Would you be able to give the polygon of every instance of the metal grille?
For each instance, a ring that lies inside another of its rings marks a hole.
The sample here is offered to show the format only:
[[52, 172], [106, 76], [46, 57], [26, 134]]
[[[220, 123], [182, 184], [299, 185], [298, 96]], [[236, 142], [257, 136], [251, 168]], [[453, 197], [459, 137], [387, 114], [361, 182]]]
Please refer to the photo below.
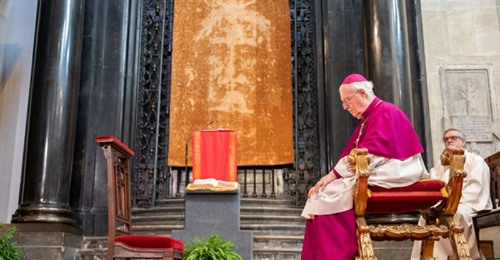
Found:
[[[142, 8], [140, 59], [140, 80], [136, 105], [137, 109], [134, 149], [135, 153], [133, 178], [134, 192], [133, 197], [135, 206], [142, 207], [154, 206], [158, 200], [182, 196], [186, 180], [186, 169], [167, 167], [168, 150], [170, 89], [172, 32], [174, 0], [144, 0]], [[314, 7], [312, 0], [289, 0], [292, 38], [292, 62], [294, 121], [294, 138], [295, 160], [294, 165], [245, 168], [239, 168], [239, 181], [242, 188], [242, 196], [271, 198], [284, 197], [292, 199], [298, 204], [306, 200], [306, 175], [317, 175], [319, 159], [318, 150], [316, 67]]]

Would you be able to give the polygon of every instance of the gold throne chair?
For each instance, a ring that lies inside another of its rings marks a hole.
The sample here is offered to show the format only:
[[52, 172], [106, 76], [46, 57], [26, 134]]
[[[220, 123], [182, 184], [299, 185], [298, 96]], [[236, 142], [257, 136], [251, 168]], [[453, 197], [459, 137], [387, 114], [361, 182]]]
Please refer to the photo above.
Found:
[[[449, 238], [454, 252], [452, 259], [470, 259], [469, 248], [463, 234], [464, 229], [454, 219], [461, 196], [463, 179], [466, 175], [464, 168], [465, 155], [462, 149], [446, 148], [441, 156], [441, 164], [450, 166], [450, 178], [447, 184], [439, 180], [423, 180], [406, 187], [389, 189], [368, 185], [369, 171], [368, 173], [369, 153], [365, 148], [357, 148], [352, 150], [349, 156], [349, 163], [354, 167], [356, 174], [356, 185], [354, 189], [354, 206], [356, 218], [356, 228], [358, 243], [358, 253], [357, 260], [372, 260], [377, 259], [374, 253], [372, 241], [387, 241], [422, 240], [421, 260], [435, 259], [433, 255], [434, 242], [441, 238]], [[368, 225], [364, 215], [369, 214], [408, 213], [406, 212], [418, 212], [426, 220], [425, 226], [404, 223], [395, 225]]]

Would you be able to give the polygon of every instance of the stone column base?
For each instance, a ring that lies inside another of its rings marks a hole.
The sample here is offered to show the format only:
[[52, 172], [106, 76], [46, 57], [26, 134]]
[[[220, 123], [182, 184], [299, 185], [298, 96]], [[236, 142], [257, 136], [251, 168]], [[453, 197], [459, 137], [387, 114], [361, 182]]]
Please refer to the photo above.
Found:
[[78, 249], [82, 248], [82, 231], [75, 227], [63, 224], [41, 223], [23, 223], [19, 224], [10, 224], [7, 226], [14, 226], [18, 229], [14, 236], [14, 241], [22, 250], [24, 255], [24, 259], [36, 260], [37, 259], [54, 259], [71, 260], [75, 259], [75, 254]]

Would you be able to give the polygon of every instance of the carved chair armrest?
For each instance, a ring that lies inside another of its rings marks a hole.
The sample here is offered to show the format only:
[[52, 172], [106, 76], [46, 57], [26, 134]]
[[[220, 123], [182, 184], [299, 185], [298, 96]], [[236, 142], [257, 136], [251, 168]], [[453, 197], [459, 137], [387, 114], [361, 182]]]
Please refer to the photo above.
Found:
[[446, 190], [448, 194], [448, 199], [442, 201], [436, 208], [436, 214], [443, 216], [454, 216], [457, 210], [462, 194], [463, 179], [465, 178], [467, 174], [464, 169], [465, 157], [463, 149], [453, 147], [449, 147], [444, 149], [441, 155], [441, 164], [444, 166], [449, 166], [450, 171], [449, 178], [448, 182], [446, 186]]
[[[464, 168], [465, 157], [463, 149], [453, 148], [446, 148], [443, 153], [441, 160], [443, 165], [450, 165], [450, 178], [445, 188], [447, 196], [447, 198], [441, 201], [440, 205], [430, 210], [425, 210], [422, 212], [424, 216], [429, 216], [431, 219], [438, 216], [452, 216], [456, 213], [461, 196], [463, 180], [466, 175]], [[366, 213], [368, 201], [371, 196], [371, 192], [368, 185], [368, 179], [369, 175], [368, 168], [370, 161], [368, 150], [363, 148], [354, 148], [350, 153], [348, 157], [349, 165], [354, 168], [356, 179], [356, 184], [354, 188], [354, 207], [356, 216], [364, 216]]]
[[134, 156], [134, 152], [126, 145], [120, 141], [120, 140], [113, 136], [97, 136], [95, 140], [96, 140], [96, 142], [99, 146], [104, 147], [111, 146], [114, 152], [119, 154], [127, 158], [132, 158], [130, 157]]
[[348, 161], [350, 166], [354, 168], [356, 177], [356, 184], [354, 188], [354, 208], [356, 216], [364, 216], [366, 211], [368, 198], [370, 197], [370, 191], [368, 188], [368, 179], [369, 175], [368, 168], [370, 161], [368, 150], [364, 148], [356, 148], [352, 149], [348, 157]]

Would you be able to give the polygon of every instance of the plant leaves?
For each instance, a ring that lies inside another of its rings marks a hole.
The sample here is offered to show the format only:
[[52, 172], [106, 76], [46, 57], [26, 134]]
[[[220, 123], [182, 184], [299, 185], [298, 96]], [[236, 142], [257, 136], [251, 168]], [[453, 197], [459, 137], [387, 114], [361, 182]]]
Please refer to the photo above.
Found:
[[192, 243], [186, 245], [183, 256], [183, 260], [243, 260], [241, 256], [235, 251], [235, 247], [233, 242], [228, 240], [224, 240], [218, 235], [212, 235], [207, 238], [199, 238], [197, 237], [193, 239]]
[[18, 260], [22, 258], [23, 256], [22, 250], [12, 241], [14, 235], [17, 230], [14, 226], [7, 228], [2, 224], [0, 222], [0, 260]]

